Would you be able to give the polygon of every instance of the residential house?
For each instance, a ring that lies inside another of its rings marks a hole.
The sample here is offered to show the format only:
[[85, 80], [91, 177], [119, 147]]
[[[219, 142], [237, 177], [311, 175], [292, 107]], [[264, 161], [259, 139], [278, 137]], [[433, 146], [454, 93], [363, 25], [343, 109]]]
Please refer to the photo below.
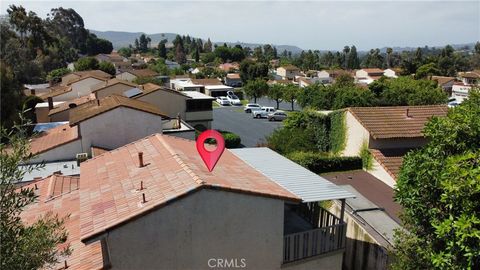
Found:
[[355, 82], [361, 84], [369, 84], [376, 80], [377, 80], [383, 76], [384, 76], [384, 71], [378, 68], [366, 68], [358, 70], [355, 73]]
[[210, 78], [206, 79], [190, 79], [189, 82], [192, 85], [196, 86], [200, 86], [200, 91], [199, 92], [203, 93], [212, 97], [225, 96], [226, 96], [228, 91], [234, 91], [233, 87], [227, 86], [222, 84], [222, 82], [218, 79], [213, 78]]
[[[389, 252], [394, 249], [394, 231], [401, 228], [401, 222], [399, 217], [402, 211], [401, 207], [394, 199], [393, 189], [369, 173], [362, 170], [356, 171], [327, 173], [322, 175], [326, 179], [355, 195], [355, 198], [350, 198], [346, 199], [346, 210], [345, 221], [347, 224], [347, 239], [342, 269], [349, 270], [359, 269], [360, 266], [365, 269], [376, 269], [380, 270], [387, 269], [392, 259]], [[341, 202], [334, 201], [328, 209], [332, 213], [337, 215], [341, 213]]]
[[[265, 148], [226, 150], [211, 173], [207, 170], [197, 152], [194, 141], [158, 134], [154, 134], [81, 163], [81, 177], [54, 175], [31, 184], [39, 196], [38, 200], [22, 212], [22, 219], [27, 222], [33, 222], [49, 211], [62, 217], [71, 215], [64, 225], [69, 234], [66, 244], [72, 247], [72, 255], [61, 259], [56, 267], [66, 267], [74, 269], [179, 269], [208, 269], [222, 267], [226, 264], [249, 269], [341, 269], [345, 242], [344, 210], [338, 217], [319, 207], [318, 201], [352, 198], [352, 194], [272, 151]], [[268, 166], [252, 167], [250, 158], [255, 156], [267, 161], [252, 164], [276, 164], [281, 174], [268, 171]], [[301, 187], [301, 183], [312, 187], [308, 191]]]
[[441, 117], [447, 115], [448, 107], [445, 105], [431, 105], [429, 106], [403, 106], [381, 107], [355, 107], [346, 109], [346, 145], [342, 154], [345, 156], [358, 156], [363, 148], [369, 149], [373, 157], [373, 163], [370, 172], [376, 177], [380, 179], [393, 188], [401, 165], [403, 155], [410, 150], [426, 145], [427, 141], [423, 134], [424, 125], [431, 117], [436, 116]]
[[276, 74], [282, 77], [283, 80], [293, 80], [295, 77], [300, 75], [300, 69], [297, 67], [293, 65], [287, 65], [279, 67], [276, 70]]
[[[60, 106], [65, 102], [61, 101], [63, 102], [53, 102], [53, 99], [49, 98], [48, 102], [37, 103], [35, 107], [36, 123], [46, 123], [50, 122], [49, 117], [49, 111]], [[62, 120], [64, 121], [68, 121], [68, 119], [66, 120]]]
[[165, 64], [170, 70], [175, 69], [181, 68], [181, 65], [176, 62], [168, 60], [165, 60]]
[[331, 76], [330, 72], [327, 70], [322, 70], [317, 72], [317, 77], [322, 84], [331, 84], [333, 82], [333, 78]]
[[[63, 102], [59, 105], [52, 108], [47, 111], [47, 121], [43, 121], [46, 122], [60, 122], [69, 121], [70, 114], [70, 110], [95, 99], [95, 95], [91, 93], [91, 95], [80, 97], [69, 101]], [[36, 109], [37, 121], [38, 124], [39, 115]]]
[[69, 120], [68, 124], [61, 125], [41, 133], [31, 140], [31, 153], [39, 155], [30, 162], [35, 163], [43, 161], [49, 162], [75, 159], [76, 154], [83, 153], [91, 155], [91, 146], [101, 147], [105, 149], [114, 149], [151, 134], [165, 132], [166, 130], [179, 132], [176, 135], [191, 139], [195, 138], [193, 129], [183, 121], [179, 126], [177, 119], [169, 120], [170, 118], [153, 104], [117, 95], [113, 95], [105, 98], [92, 100], [69, 110]]
[[309, 86], [315, 83], [313, 79], [314, 78], [301, 77], [297, 79], [299, 87], [304, 88]]
[[398, 73], [397, 69], [392, 68], [388, 68], [383, 71], [383, 76], [390, 78], [398, 78], [398, 77], [399, 71]]
[[75, 76], [80, 76], [77, 74], [69, 74], [63, 77], [61, 84], [49, 87], [49, 91], [45, 93], [37, 95], [44, 100], [49, 100], [47, 99], [52, 97], [53, 101], [67, 101], [72, 100], [79, 97], [86, 96], [91, 94], [92, 87], [100, 83], [108, 81], [110, 77], [100, 76], [94, 75], [99, 72], [91, 71], [94, 73], [81, 73], [82, 75], [75, 79]]
[[436, 81], [439, 87], [441, 87], [444, 91], [450, 95], [451, 95], [452, 91], [452, 88], [455, 82], [455, 78], [454, 77], [436, 76], [431, 76], [429, 79], [433, 81]]
[[461, 102], [466, 98], [468, 98], [469, 92], [471, 90], [472, 86], [476, 86], [480, 85], [480, 70], [473, 70], [475, 71], [463, 72], [459, 72], [458, 77], [462, 82], [457, 82], [453, 84], [452, 89], [452, 97], [457, 99], [457, 100]]
[[271, 85], [276, 84], [286, 85], [290, 84], [294, 84], [294, 82], [290, 80], [271, 80], [267, 81], [267, 84]]
[[75, 81], [83, 77], [90, 76], [92, 76], [104, 79], [109, 79], [113, 76], [103, 71], [99, 70], [89, 70], [87, 71], [78, 71], [72, 72], [62, 77], [61, 81], [61, 85], [69, 85], [71, 81]]
[[219, 69], [227, 73], [232, 73], [230, 72], [238, 71], [240, 67], [240, 65], [238, 63], [234, 62], [232, 63], [224, 63], [219, 65], [218, 68]]
[[233, 87], [241, 87], [242, 85], [242, 80], [239, 73], [228, 73], [224, 79], [225, 83], [225, 85]]
[[211, 122], [213, 121], [212, 102], [215, 99], [211, 97], [196, 91], [179, 91], [152, 84], [145, 84], [141, 94], [132, 97], [133, 99], [137, 99], [154, 105], [168, 116], [174, 118], [178, 116], [197, 130], [204, 130], [212, 128]]
[[125, 70], [118, 72], [120, 73], [116, 75], [116, 78], [122, 80], [126, 81], [131, 82], [139, 78], [153, 78], [159, 75], [158, 73], [149, 69], [131, 69], [129, 70]]
[[113, 94], [120, 95], [124, 95], [125, 91], [138, 87], [138, 85], [122, 79], [115, 78], [98, 84], [93, 87], [91, 92], [94, 94], [97, 99], [105, 97]]

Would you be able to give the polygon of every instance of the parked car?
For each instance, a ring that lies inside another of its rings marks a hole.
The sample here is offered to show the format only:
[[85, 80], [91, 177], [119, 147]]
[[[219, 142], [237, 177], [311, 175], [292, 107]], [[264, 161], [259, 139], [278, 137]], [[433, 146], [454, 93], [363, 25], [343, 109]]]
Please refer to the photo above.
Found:
[[217, 97], [216, 99], [217, 103], [218, 103], [223, 106], [229, 105], [231, 104], [227, 97]]
[[256, 110], [252, 111], [252, 114], [253, 118], [267, 118], [268, 114], [273, 113], [275, 112], [275, 108], [271, 107], [262, 107], [261, 110]]
[[258, 104], [257, 104], [250, 103], [245, 105], [244, 110], [246, 113], [250, 113], [255, 110], [260, 110], [261, 108], [262, 107]]
[[455, 107], [461, 104], [463, 102], [461, 101], [460, 101], [455, 98], [450, 98], [448, 101], [448, 107], [450, 108]]
[[231, 105], [240, 105], [242, 104], [240, 100], [232, 91], [228, 91], [227, 94], [227, 98], [230, 102]]
[[268, 114], [269, 115], [267, 117], [269, 121], [282, 121], [287, 118], [287, 114], [285, 112], [281, 111], [276, 111], [276, 112]]

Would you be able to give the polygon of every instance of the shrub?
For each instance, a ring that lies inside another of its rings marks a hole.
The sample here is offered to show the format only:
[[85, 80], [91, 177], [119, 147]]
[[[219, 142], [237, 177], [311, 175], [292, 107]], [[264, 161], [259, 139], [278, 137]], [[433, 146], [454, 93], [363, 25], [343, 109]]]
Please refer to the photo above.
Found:
[[304, 152], [294, 152], [287, 155], [287, 158], [312, 171], [315, 173], [322, 173], [335, 171], [354, 170], [362, 168], [362, 162], [361, 158], [357, 157], [346, 157], [330, 156], [324, 153]]
[[372, 155], [368, 148], [368, 146], [366, 142], [363, 142], [361, 149], [359, 154], [362, 161], [362, 167], [367, 170], [370, 170], [372, 167]]

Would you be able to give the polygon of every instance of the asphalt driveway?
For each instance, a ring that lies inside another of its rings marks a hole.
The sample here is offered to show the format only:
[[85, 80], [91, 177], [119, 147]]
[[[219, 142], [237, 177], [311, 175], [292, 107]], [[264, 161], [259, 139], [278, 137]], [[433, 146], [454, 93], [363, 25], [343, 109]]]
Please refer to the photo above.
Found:
[[230, 131], [240, 136], [242, 144], [247, 147], [255, 147], [259, 143], [265, 142], [265, 137], [269, 135], [278, 127], [282, 126], [282, 122], [271, 122], [266, 119], [253, 119], [250, 113], [245, 113], [242, 106], [226, 106], [213, 109], [213, 128], [223, 130]]

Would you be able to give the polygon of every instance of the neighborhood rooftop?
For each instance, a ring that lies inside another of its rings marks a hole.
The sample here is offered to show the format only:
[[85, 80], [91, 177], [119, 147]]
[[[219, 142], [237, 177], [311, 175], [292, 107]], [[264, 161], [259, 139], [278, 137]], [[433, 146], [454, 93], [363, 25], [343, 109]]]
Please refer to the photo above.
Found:
[[117, 95], [113, 95], [100, 99], [94, 100], [84, 104], [81, 106], [73, 109], [70, 114], [70, 125], [74, 125], [85, 120], [95, 116], [106, 112], [119, 107], [125, 107], [146, 112], [158, 115], [164, 117], [168, 117], [163, 113], [155, 106], [149, 103], [144, 102]]
[[423, 137], [423, 130], [426, 122], [433, 116], [446, 116], [449, 108], [445, 105], [430, 105], [428, 106], [403, 106], [381, 107], [352, 107], [348, 109], [352, 114], [370, 133], [373, 138], [395, 138], [418, 137]]
[[[80, 193], [82, 206], [80, 210], [81, 222], [81, 237], [83, 242], [88, 241], [94, 237], [135, 218], [165, 205], [190, 193], [203, 188], [222, 190], [293, 201], [299, 201], [298, 197], [278, 185], [242, 161], [229, 150], [225, 150], [214, 171], [210, 172], [206, 169], [192, 141], [165, 135], [155, 134], [111, 151], [81, 163], [81, 186]], [[143, 153], [143, 166], [140, 166], [139, 153]], [[146, 202], [142, 202], [142, 194], [145, 194]], [[140, 190], [142, 184], [144, 189]]]
[[77, 126], [71, 126], [67, 124], [63, 124], [43, 132], [33, 137], [30, 141], [30, 152], [33, 154], [38, 154], [75, 140], [79, 139], [79, 134]]

